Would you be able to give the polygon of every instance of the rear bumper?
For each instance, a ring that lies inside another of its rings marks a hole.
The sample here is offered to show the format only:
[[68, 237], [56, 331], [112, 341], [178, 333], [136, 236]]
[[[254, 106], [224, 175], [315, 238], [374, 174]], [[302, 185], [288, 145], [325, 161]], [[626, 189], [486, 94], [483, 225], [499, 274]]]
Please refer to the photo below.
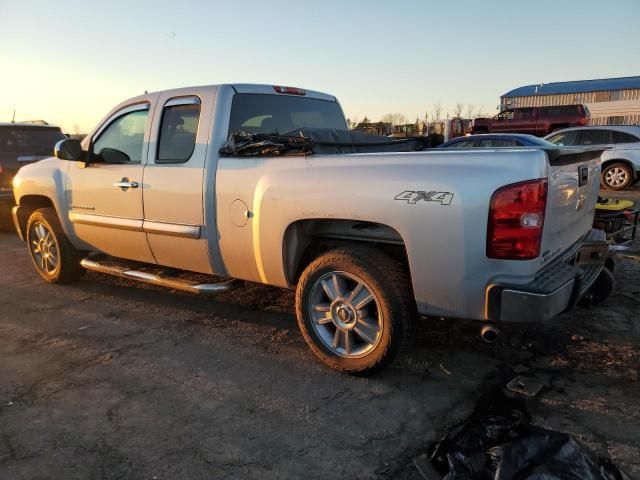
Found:
[[562, 258], [546, 268], [530, 283], [525, 285], [491, 285], [487, 292], [487, 320], [505, 323], [526, 323], [547, 321], [572, 308], [585, 294], [599, 275], [608, 256], [608, 247], [604, 232], [592, 229], [587, 236], [571, 248]]

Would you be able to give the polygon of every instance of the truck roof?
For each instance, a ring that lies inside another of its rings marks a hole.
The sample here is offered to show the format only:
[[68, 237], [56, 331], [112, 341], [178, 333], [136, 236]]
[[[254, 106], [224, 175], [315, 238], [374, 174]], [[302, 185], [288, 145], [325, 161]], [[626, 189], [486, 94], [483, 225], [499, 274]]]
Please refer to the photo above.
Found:
[[[154, 94], [163, 93], [170, 93], [179, 95], [193, 89], [205, 89], [209, 88], [214, 89], [222, 87], [230, 87], [237, 93], [266, 94], [280, 94], [287, 95], [287, 93], [277, 93], [274, 87], [281, 87], [278, 85], [239, 83], [232, 83], [230, 84], [206, 85], [200, 86], [171, 89], [153, 92], [149, 92]], [[331, 95], [316, 91], [294, 87], [298, 90], [304, 91], [304, 97], [312, 98], [330, 101], [337, 101], [336, 97]]]

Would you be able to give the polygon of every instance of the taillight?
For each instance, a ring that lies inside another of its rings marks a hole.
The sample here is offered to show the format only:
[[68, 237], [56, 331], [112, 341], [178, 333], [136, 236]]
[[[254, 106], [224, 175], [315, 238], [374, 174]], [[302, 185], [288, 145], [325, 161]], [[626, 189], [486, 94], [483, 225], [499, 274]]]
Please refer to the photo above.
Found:
[[522, 260], [533, 259], [539, 256], [542, 236], [547, 195], [547, 179], [539, 179], [508, 185], [499, 189], [492, 195], [489, 212], [486, 253], [489, 258], [502, 259]]
[[588, 122], [588, 118], [586, 117], [581, 117], [579, 122], [581, 126], [586, 126]]
[[306, 95], [306, 91], [305, 90], [293, 87], [279, 86], [273, 86], [274, 89], [277, 93], [295, 95], [302, 95], [300, 96]]

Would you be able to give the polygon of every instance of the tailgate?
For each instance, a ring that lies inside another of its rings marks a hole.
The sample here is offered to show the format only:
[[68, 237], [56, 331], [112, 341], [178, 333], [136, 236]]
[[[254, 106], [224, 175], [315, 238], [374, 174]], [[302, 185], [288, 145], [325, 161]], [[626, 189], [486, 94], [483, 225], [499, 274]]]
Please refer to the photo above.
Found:
[[593, 221], [600, 183], [600, 158], [603, 148], [563, 148], [545, 150], [549, 159], [548, 193], [541, 249], [541, 256], [544, 264], [566, 250], [583, 237], [591, 228]]

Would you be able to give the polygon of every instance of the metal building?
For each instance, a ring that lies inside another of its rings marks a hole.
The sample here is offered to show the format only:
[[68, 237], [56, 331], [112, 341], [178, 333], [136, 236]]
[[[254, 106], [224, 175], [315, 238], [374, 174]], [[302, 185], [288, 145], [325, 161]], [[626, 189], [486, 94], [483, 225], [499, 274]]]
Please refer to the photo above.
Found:
[[523, 86], [510, 91], [501, 96], [501, 108], [540, 106], [549, 106], [573, 104], [585, 104], [591, 113], [590, 124], [594, 125], [633, 124], [640, 124], [640, 76], [563, 82]]

